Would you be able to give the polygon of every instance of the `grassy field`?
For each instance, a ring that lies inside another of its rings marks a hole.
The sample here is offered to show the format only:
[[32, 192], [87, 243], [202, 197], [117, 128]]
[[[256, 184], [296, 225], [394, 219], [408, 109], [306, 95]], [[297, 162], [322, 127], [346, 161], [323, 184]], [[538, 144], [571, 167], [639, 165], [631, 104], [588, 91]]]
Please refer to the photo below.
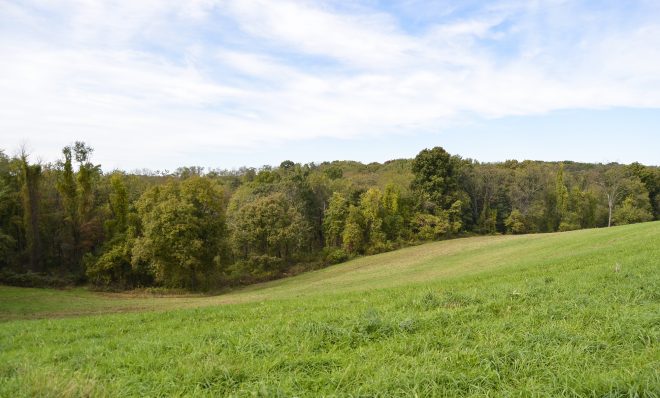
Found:
[[660, 222], [544, 235], [480, 237], [433, 243], [360, 259], [318, 271], [217, 296], [150, 297], [100, 294], [81, 289], [62, 291], [0, 287], [0, 396], [322, 396], [517, 396], [660, 397]]

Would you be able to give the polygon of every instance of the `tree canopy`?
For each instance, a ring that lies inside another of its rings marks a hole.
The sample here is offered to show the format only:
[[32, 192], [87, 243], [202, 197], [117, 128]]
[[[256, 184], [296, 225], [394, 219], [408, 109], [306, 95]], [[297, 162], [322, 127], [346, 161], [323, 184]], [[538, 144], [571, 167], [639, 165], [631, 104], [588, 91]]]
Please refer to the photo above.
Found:
[[397, 159], [382, 164], [345, 161], [301, 164], [286, 159], [277, 167], [207, 170], [197, 166], [180, 167], [174, 172], [103, 172], [100, 165], [93, 164], [93, 149], [82, 141], [63, 147], [61, 159], [54, 163], [31, 162], [27, 152], [10, 158], [0, 150], [0, 279], [9, 281], [8, 275], [34, 273], [117, 289], [158, 286], [198, 290], [266, 280], [346, 260], [351, 257], [382, 252], [422, 242], [474, 234], [516, 234], [573, 230], [657, 220], [660, 214], [660, 168], [653, 166], [564, 162], [510, 161], [499, 163], [482, 163], [451, 154], [440, 147], [422, 150], [414, 159]]

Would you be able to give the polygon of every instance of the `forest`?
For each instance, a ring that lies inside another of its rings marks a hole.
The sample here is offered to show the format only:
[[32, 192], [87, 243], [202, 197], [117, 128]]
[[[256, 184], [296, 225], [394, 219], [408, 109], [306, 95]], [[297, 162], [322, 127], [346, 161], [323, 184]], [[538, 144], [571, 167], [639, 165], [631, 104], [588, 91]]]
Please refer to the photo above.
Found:
[[600, 164], [508, 160], [500, 163], [483, 163], [451, 154], [440, 147], [422, 150], [414, 159], [396, 159], [381, 164], [346, 161], [300, 164], [284, 160], [279, 166], [231, 170], [182, 167], [174, 171], [104, 171], [93, 159], [93, 149], [82, 141], [63, 147], [61, 158], [53, 163], [33, 162], [25, 151], [12, 157], [0, 150], [0, 283], [24, 286], [55, 286], [65, 284], [90, 284], [99, 289], [117, 290], [152, 287], [210, 291], [278, 278], [368, 255], [426, 242], [474, 235], [539, 233], [605, 227], [660, 219], [660, 166]]

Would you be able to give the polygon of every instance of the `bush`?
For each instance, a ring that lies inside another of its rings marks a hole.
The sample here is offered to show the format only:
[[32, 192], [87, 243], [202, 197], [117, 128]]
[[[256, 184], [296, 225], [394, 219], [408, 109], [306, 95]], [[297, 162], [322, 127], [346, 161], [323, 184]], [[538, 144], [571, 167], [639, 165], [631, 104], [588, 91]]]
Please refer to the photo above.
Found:
[[267, 255], [253, 255], [248, 258], [245, 264], [251, 273], [255, 274], [266, 273], [270, 273], [274, 272], [277, 273], [282, 271], [284, 267], [284, 262], [281, 258]]
[[394, 250], [395, 250], [395, 247], [393, 243], [389, 241], [378, 241], [380, 242], [376, 242], [370, 246], [365, 250], [365, 254], [370, 255], [372, 255], [387, 252]]
[[327, 264], [336, 264], [341, 263], [347, 261], [349, 257], [348, 253], [344, 250], [340, 248], [329, 248], [325, 250], [324, 257]]
[[283, 275], [286, 264], [281, 258], [265, 255], [253, 255], [245, 259], [235, 263], [228, 268], [223, 281], [229, 285], [240, 285], [256, 283], [275, 279]]
[[22, 287], [51, 288], [57, 288], [70, 287], [75, 285], [77, 280], [75, 277], [71, 276], [64, 277], [48, 275], [48, 274], [28, 272], [26, 273], [17, 273], [7, 270], [2, 270], [0, 273], [0, 284]]
[[622, 225], [635, 223], [649, 221], [653, 219], [650, 209], [650, 205], [638, 200], [632, 196], [628, 196], [618, 208], [616, 208], [613, 214], [613, 221], [614, 225]]
[[580, 225], [576, 223], [569, 220], [570, 221], [561, 221], [558, 230], [562, 232], [575, 230], [580, 229]]

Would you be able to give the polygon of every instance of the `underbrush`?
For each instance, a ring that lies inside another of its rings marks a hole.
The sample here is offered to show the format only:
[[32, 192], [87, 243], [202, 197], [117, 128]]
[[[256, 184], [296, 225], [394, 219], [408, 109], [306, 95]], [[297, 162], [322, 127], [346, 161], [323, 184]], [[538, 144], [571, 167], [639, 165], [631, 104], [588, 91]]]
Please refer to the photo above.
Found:
[[0, 270], [0, 284], [12, 286], [23, 287], [48, 288], [65, 288], [72, 287], [79, 283], [79, 279], [74, 276], [60, 276], [43, 273], [36, 273], [30, 272], [22, 273], [18, 273], [8, 270]]

